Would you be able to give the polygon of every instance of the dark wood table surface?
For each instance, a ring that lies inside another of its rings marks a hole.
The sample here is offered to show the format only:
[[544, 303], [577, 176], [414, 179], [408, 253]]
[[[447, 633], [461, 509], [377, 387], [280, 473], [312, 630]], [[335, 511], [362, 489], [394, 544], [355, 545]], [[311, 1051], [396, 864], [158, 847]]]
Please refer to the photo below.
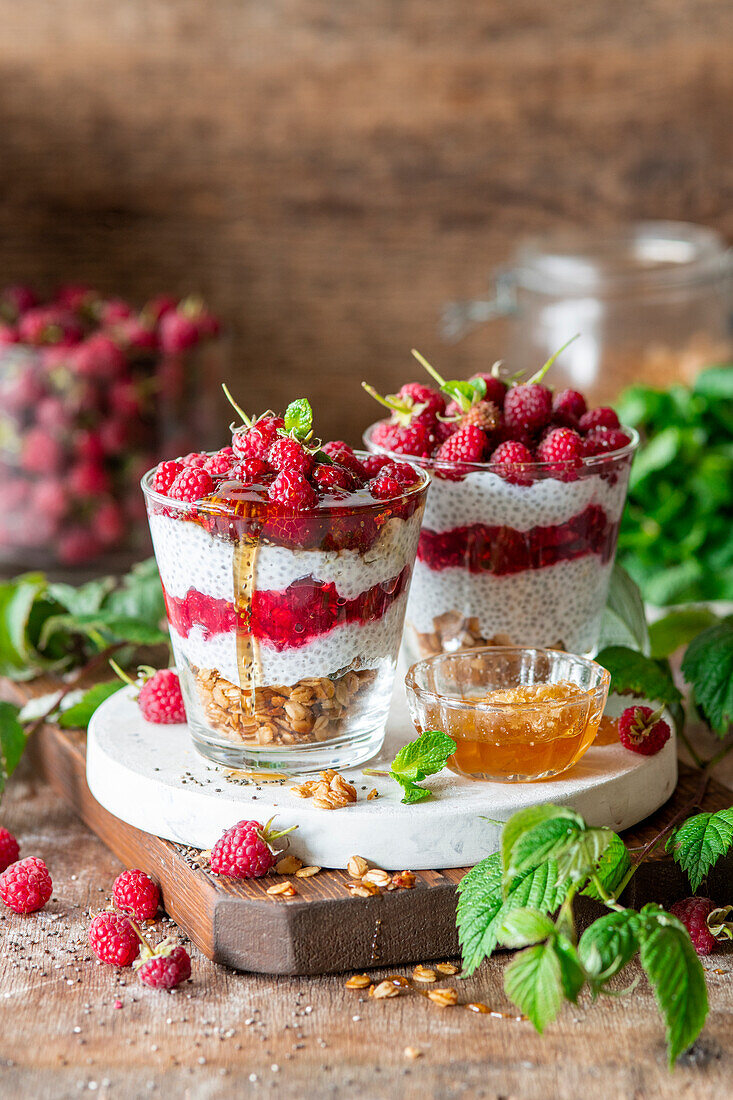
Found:
[[[459, 1007], [442, 1009], [414, 992], [378, 1002], [344, 986], [347, 974], [314, 979], [253, 977], [214, 965], [192, 948], [193, 980], [170, 994], [144, 988], [130, 971], [118, 971], [95, 962], [86, 940], [90, 914], [105, 905], [120, 864], [26, 765], [11, 782], [0, 811], [0, 821], [19, 836], [25, 854], [37, 853], [46, 859], [54, 877], [54, 897], [43, 912], [26, 918], [0, 911], [0, 1095], [52, 1100], [82, 1096], [209, 1098], [266, 1094], [287, 1100], [307, 1097], [477, 1097], [536, 1100], [603, 1096], [605, 1100], [723, 1097], [731, 1095], [732, 1069], [733, 954], [724, 950], [704, 961], [711, 1003], [710, 1018], [701, 1038], [672, 1075], [666, 1070], [663, 1031], [649, 988], [643, 980], [631, 995], [568, 1007], [542, 1038], [526, 1022], [470, 1013], [460, 1003], [481, 1000], [498, 1011], [512, 1012], [501, 987], [505, 956], [494, 957], [471, 980], [444, 979], [459, 991]], [[728, 760], [716, 776], [733, 787], [733, 763]]]

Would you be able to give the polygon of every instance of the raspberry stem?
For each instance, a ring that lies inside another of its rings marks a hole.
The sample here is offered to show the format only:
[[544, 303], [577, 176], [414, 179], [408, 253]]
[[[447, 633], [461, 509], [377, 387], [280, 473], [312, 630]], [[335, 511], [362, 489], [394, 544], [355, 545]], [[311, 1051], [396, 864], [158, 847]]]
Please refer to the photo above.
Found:
[[369, 395], [393, 414], [401, 426], [409, 426], [413, 418], [424, 410], [427, 406], [426, 402], [416, 404], [407, 402], [394, 395], [388, 395], [384, 397], [373, 387], [362, 380], [362, 386]]
[[562, 352], [579, 337], [581, 333], [577, 333], [572, 337], [553, 354], [533, 376], [529, 379], [528, 384], [535, 384], [541, 382], [543, 378]]
[[222, 382], [222, 389], [228, 401], [240, 416], [244, 425], [248, 428], [251, 428], [253, 422], [251, 418], [246, 415], [234, 399], [226, 384]]

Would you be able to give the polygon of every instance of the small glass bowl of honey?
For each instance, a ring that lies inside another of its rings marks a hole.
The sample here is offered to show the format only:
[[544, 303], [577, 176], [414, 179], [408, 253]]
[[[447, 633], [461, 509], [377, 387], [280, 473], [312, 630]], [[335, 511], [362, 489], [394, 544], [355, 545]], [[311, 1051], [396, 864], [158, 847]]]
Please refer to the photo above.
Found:
[[495, 646], [433, 656], [412, 665], [405, 680], [411, 716], [418, 731], [442, 730], [454, 739], [458, 749], [447, 761], [450, 769], [466, 778], [505, 782], [526, 782], [552, 778], [575, 766], [595, 739], [604, 710], [610, 683], [609, 673], [595, 661], [558, 650]]

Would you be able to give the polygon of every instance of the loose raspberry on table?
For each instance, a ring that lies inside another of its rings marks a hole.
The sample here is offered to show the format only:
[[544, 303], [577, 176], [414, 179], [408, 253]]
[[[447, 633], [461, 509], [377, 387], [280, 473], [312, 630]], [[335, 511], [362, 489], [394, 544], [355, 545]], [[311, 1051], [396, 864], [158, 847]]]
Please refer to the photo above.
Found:
[[155, 881], [143, 871], [139, 869], [130, 869], [124, 871], [118, 876], [113, 885], [113, 898], [118, 908], [124, 913], [130, 914], [137, 920], [141, 921], [155, 918], [160, 902], [160, 891]]
[[178, 674], [174, 669], [167, 668], [156, 671], [148, 678], [140, 690], [137, 701], [144, 718], [150, 722], [158, 724], [171, 724], [182, 723], [186, 721], [185, 709]]
[[19, 860], [19, 845], [17, 840], [5, 827], [0, 827], [0, 872], [4, 871], [12, 864]]
[[630, 443], [630, 437], [618, 429], [596, 428], [590, 430], [583, 440], [583, 457], [590, 457], [622, 449]]
[[238, 429], [233, 432], [232, 445], [235, 454], [243, 458], [251, 457], [266, 460], [268, 452], [278, 435], [285, 427], [284, 419], [273, 415], [266, 415], [259, 418], [251, 427]]
[[274, 864], [278, 854], [272, 847], [273, 841], [292, 831], [296, 826], [280, 831], [271, 830], [273, 817], [264, 826], [253, 820], [243, 820], [224, 832], [212, 848], [210, 862], [212, 872], [234, 878], [260, 877], [266, 874]]
[[136, 972], [143, 983], [154, 989], [171, 989], [189, 979], [191, 975], [191, 961], [187, 952], [182, 945], [170, 946], [156, 950], [152, 957], [139, 959], [135, 965]]
[[560, 427], [552, 429], [540, 442], [536, 451], [536, 457], [539, 462], [552, 464], [555, 471], [569, 473], [581, 466], [583, 450], [583, 442], [579, 434], [572, 429]]
[[316, 506], [318, 499], [317, 493], [302, 473], [295, 471], [284, 470], [279, 472], [268, 488], [268, 497], [271, 501], [300, 510], [306, 510]]
[[669, 739], [671, 731], [669, 725], [661, 718], [663, 707], [654, 712], [649, 706], [636, 705], [626, 708], [619, 719], [618, 725], [620, 742], [626, 748], [636, 753], [647, 756], [654, 755], [660, 751]]
[[182, 471], [183, 467], [181, 463], [174, 461], [166, 461], [158, 464], [155, 470], [151, 483], [151, 488], [155, 491], [164, 494], [168, 493], [177, 475]]
[[436, 461], [447, 462], [466, 462], [477, 463], [482, 462], [486, 455], [488, 448], [488, 437], [482, 429], [474, 425], [469, 424], [460, 428], [443, 443], [435, 454]]
[[554, 421], [558, 424], [568, 427], [577, 429], [580, 419], [585, 414], [587, 407], [585, 397], [578, 391], [571, 389], [565, 389], [554, 393], [552, 401], [552, 413]]
[[550, 389], [539, 383], [523, 383], [511, 387], [507, 393], [504, 405], [504, 416], [507, 427], [511, 429], [521, 429], [531, 434], [537, 433], [550, 421], [552, 413], [552, 395]]
[[313, 457], [297, 439], [289, 436], [279, 436], [268, 450], [267, 460], [272, 467], [279, 471], [285, 470], [300, 473], [307, 476], [313, 465]]
[[609, 407], [599, 407], [590, 410], [582, 414], [579, 420], [579, 427], [582, 432], [586, 433], [595, 428], [601, 428], [618, 429], [620, 425], [619, 419], [615, 411]]
[[26, 914], [42, 909], [52, 895], [52, 880], [44, 861], [37, 857], [28, 857], [10, 864], [0, 875], [0, 898], [8, 908], [19, 914]]
[[709, 955], [716, 946], [716, 940], [708, 928], [707, 920], [710, 913], [714, 910], [715, 906], [710, 898], [692, 896], [675, 903], [670, 907], [670, 913], [681, 921], [687, 929], [694, 947], [698, 955], [703, 956]]
[[233, 450], [231, 446], [225, 446], [208, 458], [204, 463], [202, 468], [208, 472], [213, 477], [221, 477], [227, 475], [236, 460]]
[[214, 488], [214, 483], [210, 474], [200, 467], [184, 467], [174, 480], [169, 488], [168, 495], [174, 499], [187, 502], [194, 502], [202, 499], [211, 494]]
[[322, 447], [323, 452], [336, 462], [343, 466], [353, 474], [362, 485], [365, 480], [365, 471], [359, 460], [350, 446], [343, 441], [339, 440], [326, 442]]
[[500, 444], [491, 455], [490, 461], [501, 468], [500, 473], [508, 482], [518, 485], [532, 485], [533, 477], [527, 467], [535, 462], [534, 454], [525, 444], [517, 441], [509, 440]]
[[328, 493], [336, 490], [349, 492], [355, 487], [355, 480], [352, 474], [345, 468], [337, 464], [330, 465], [323, 463], [318, 463], [314, 468], [311, 476], [321, 492]]
[[496, 405], [500, 410], [503, 409], [508, 388], [506, 383], [495, 375], [490, 373], [479, 372], [471, 376], [470, 382], [481, 378], [484, 382], [486, 387], [486, 391], [483, 399]]
[[413, 467], [406, 463], [391, 462], [382, 468], [377, 475], [369, 484], [369, 490], [376, 499], [386, 499], [402, 495], [404, 491], [419, 480], [419, 475]]
[[93, 951], [99, 960], [110, 965], [121, 967], [130, 967], [139, 954], [141, 942], [132, 924], [128, 918], [112, 911], [104, 911], [94, 916], [89, 929], [88, 938]]

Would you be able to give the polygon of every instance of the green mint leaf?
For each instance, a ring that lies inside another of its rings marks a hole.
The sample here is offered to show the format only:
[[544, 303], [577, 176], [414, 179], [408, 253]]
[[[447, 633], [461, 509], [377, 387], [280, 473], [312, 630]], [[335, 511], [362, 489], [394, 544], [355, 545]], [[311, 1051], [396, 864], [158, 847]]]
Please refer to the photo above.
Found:
[[538, 943], [555, 935], [555, 926], [549, 917], [537, 910], [529, 908], [517, 908], [507, 913], [502, 919], [499, 931], [499, 939], [502, 945], [511, 948], [519, 948]]
[[403, 787], [403, 797], [400, 801], [405, 804], [415, 804], [430, 798], [432, 793], [428, 788], [420, 786], [409, 781], [396, 776], [392, 773], [389, 774]]
[[687, 645], [701, 632], [718, 622], [718, 618], [710, 609], [703, 607], [691, 607], [674, 610], [650, 625], [649, 632], [651, 656], [655, 658], [667, 658], [683, 646]]
[[62, 728], [86, 728], [94, 712], [106, 700], [126, 685], [118, 679], [97, 684], [86, 691], [81, 700], [61, 713], [57, 721]]
[[517, 812], [508, 819], [503, 828], [501, 838], [501, 851], [502, 863], [505, 877], [509, 877], [509, 870], [513, 860], [513, 854], [515, 846], [522, 837], [544, 823], [559, 818], [570, 820], [582, 825], [582, 819], [573, 811], [550, 804], [541, 804]]
[[16, 768], [25, 747], [27, 738], [24, 730], [18, 719], [19, 708], [6, 701], [0, 701], [0, 795], [2, 795], [8, 779]]
[[693, 1043], [704, 1025], [708, 1010], [708, 1001], [703, 968], [683, 924], [658, 906], [649, 903], [642, 910], [640, 916], [640, 961], [649, 981], [665, 1023], [670, 1068], [681, 1053]]
[[464, 973], [470, 975], [486, 957], [490, 956], [497, 944], [500, 926], [506, 915], [515, 908], [528, 907], [546, 914], [553, 913], [563, 900], [566, 892], [566, 884], [558, 882], [556, 864], [552, 861], [545, 862], [534, 870], [514, 879], [506, 899], [503, 894], [501, 856], [497, 853], [478, 864], [467, 873], [458, 885], [457, 925], [462, 952]]
[[688, 877], [692, 889], [695, 893], [705, 877], [721, 856], [725, 855], [733, 844], [733, 807], [712, 813], [701, 813], [690, 818], [674, 830], [667, 842], [666, 848]]
[[[557, 860], [573, 846], [585, 826], [581, 817], [565, 807], [552, 807], [554, 813], [543, 821], [521, 833], [513, 843], [504, 875], [505, 887], [517, 875], [532, 870], [548, 859]], [[559, 878], [563, 877], [559, 870]]]
[[306, 440], [312, 431], [313, 415], [311, 406], [308, 399], [303, 398], [293, 401], [287, 408], [284, 419], [286, 432], [301, 440]]
[[90, 581], [78, 587], [64, 583], [53, 583], [48, 585], [47, 593], [50, 598], [60, 604], [64, 609], [72, 614], [87, 614], [95, 612], [100, 609], [105, 598], [115, 587], [115, 580], [112, 576]]
[[418, 781], [438, 772], [444, 768], [448, 757], [456, 751], [456, 742], [442, 731], [426, 730], [418, 738], [402, 747], [395, 756], [391, 766], [392, 772], [405, 778]]
[[611, 691], [620, 694], [628, 694], [670, 706], [681, 702], [681, 693], [675, 684], [668, 668], [649, 657], [623, 646], [612, 646], [602, 650], [595, 659], [611, 673]]
[[526, 949], [515, 956], [504, 971], [504, 987], [507, 995], [530, 1020], [539, 1033], [558, 1016], [565, 996], [565, 991], [560, 959], [552, 940]]
[[682, 662], [682, 673], [686, 682], [692, 686], [696, 703], [702, 710], [713, 731], [720, 737], [725, 735], [733, 718], [733, 615], [700, 633], [690, 644]]
[[29, 637], [29, 626], [34, 605], [46, 590], [46, 580], [42, 573], [20, 575], [13, 580], [0, 584], [0, 674], [15, 679], [22, 679], [34, 675], [43, 664]]
[[104, 599], [103, 608], [105, 612], [124, 617], [138, 619], [151, 626], [156, 626], [165, 620], [166, 612], [161, 583], [155, 559], [152, 557], [134, 566], [130, 572], [121, 579], [120, 585]]
[[[630, 867], [631, 861], [626, 846], [617, 834], [612, 833], [608, 843], [597, 865], [595, 876], [599, 881], [601, 886], [607, 895], [615, 896], [618, 888]], [[592, 880], [581, 893], [599, 901], [604, 899]]]
[[558, 875], [561, 880], [567, 879], [574, 883], [584, 880], [597, 869], [607, 848], [616, 834], [606, 828], [592, 828], [586, 827], [575, 835], [562, 850], [554, 855], [558, 866]]
[[620, 564], [615, 563], [612, 571], [607, 600], [602, 619], [598, 649], [621, 645], [646, 653], [649, 653], [649, 637], [642, 595], [637, 584]]
[[62, 633], [82, 635], [92, 637], [96, 634], [102, 634], [110, 641], [122, 641], [137, 645], [159, 645], [168, 642], [168, 635], [157, 626], [136, 618], [115, 614], [102, 608], [102, 611], [83, 615], [63, 615], [53, 616], [46, 621], [41, 636], [41, 649], [55, 636]]
[[598, 991], [606, 980], [610, 979], [628, 964], [639, 948], [639, 916], [634, 910], [626, 909], [619, 912], [615, 911], [603, 916], [592, 923], [582, 935], [578, 947], [578, 954], [581, 962], [590, 976], [594, 992]]
[[716, 403], [721, 400], [728, 401], [733, 400], [733, 365], [721, 366], [714, 365], [700, 372], [696, 377], [693, 388], [694, 393], [709, 399]]

